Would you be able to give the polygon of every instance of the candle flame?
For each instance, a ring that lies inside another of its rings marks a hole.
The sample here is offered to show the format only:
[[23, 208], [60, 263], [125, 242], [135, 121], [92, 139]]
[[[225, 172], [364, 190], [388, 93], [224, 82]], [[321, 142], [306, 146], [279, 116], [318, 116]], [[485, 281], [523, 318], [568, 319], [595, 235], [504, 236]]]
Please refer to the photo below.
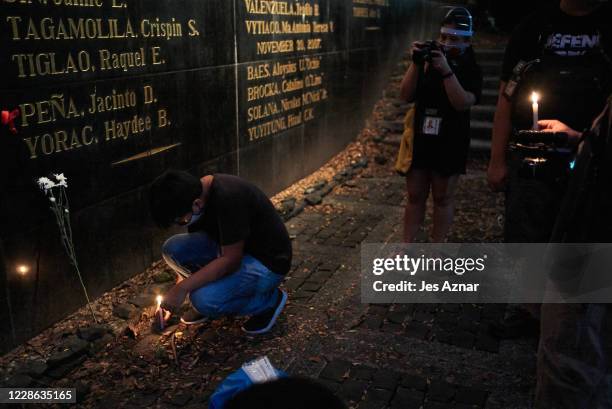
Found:
[[17, 271], [21, 276], [25, 276], [29, 271], [29, 267], [26, 265], [20, 265], [17, 267]]
[[163, 300], [163, 297], [160, 295], [159, 294], [156, 298], [156, 299], [158, 306], [159, 307], [160, 307]]
[[531, 96], [531, 99], [534, 104], [537, 104], [539, 100], [539, 94], [537, 92], [533, 92]]

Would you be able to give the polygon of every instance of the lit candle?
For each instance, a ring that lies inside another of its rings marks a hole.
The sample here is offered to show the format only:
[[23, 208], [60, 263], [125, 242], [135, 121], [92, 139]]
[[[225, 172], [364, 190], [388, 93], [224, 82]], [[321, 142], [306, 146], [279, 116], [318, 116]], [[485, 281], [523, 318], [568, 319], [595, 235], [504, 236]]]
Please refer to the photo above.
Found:
[[533, 124], [532, 129], [535, 130], [539, 130], [538, 122], [539, 120], [539, 107], [538, 103], [539, 99], [539, 95], [535, 92], [533, 92], [531, 96], [532, 103], [533, 117]]
[[158, 295], [156, 299], [157, 301], [157, 312], [159, 317], [160, 329], [163, 330], [164, 328], [164, 317], [163, 310], [161, 307], [161, 305], [163, 298], [161, 295]]
[[22, 276], [25, 276], [29, 271], [29, 267], [26, 265], [19, 265], [17, 268], [17, 273]]

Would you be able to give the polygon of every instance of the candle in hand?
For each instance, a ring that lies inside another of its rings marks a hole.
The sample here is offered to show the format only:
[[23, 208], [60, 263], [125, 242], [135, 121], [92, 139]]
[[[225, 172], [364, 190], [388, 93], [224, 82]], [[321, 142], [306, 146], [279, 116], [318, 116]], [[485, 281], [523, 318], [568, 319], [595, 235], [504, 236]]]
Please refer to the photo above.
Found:
[[164, 315], [163, 310], [161, 307], [161, 305], [163, 298], [161, 295], [158, 295], [156, 299], [157, 301], [157, 312], [159, 321], [160, 329], [163, 330], [164, 328]]
[[535, 92], [533, 92], [531, 96], [533, 113], [533, 124], [532, 129], [534, 130], [538, 130], [539, 128], [538, 124], [539, 118], [539, 107], [538, 103], [539, 99], [539, 95]]

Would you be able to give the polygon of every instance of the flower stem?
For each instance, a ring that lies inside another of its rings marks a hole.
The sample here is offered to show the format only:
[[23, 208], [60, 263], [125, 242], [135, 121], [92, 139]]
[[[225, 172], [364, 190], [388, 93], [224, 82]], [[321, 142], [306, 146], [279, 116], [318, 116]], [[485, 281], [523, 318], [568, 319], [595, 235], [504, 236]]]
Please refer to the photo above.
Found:
[[[68, 199], [63, 186], [60, 186], [60, 190], [59, 194], [52, 203], [51, 209], [55, 216], [59, 229], [62, 244], [77, 274], [79, 281], [84, 293], [91, 314], [95, 323], [99, 322], [96, 316], [80, 271], [72, 238], [72, 230], [71, 226]], [[51, 191], [51, 197], [54, 197], [53, 193]]]

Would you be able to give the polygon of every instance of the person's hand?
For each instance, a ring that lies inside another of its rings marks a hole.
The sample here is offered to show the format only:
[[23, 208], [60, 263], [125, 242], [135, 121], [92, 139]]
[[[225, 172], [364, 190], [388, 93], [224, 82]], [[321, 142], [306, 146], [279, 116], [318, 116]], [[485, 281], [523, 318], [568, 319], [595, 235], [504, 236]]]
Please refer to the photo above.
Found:
[[497, 192], [502, 191], [505, 187], [508, 174], [508, 171], [506, 163], [501, 161], [490, 161], [487, 174], [489, 186], [493, 191]]
[[419, 62], [415, 61], [415, 52], [418, 52], [424, 44], [425, 43], [418, 41], [416, 41], [412, 43], [411, 52], [411, 56], [412, 60], [414, 63], [418, 63]]
[[180, 283], [173, 286], [165, 295], [164, 293], [164, 298], [161, 304], [162, 308], [171, 312], [172, 313], [176, 313], [180, 308], [185, 300], [187, 292]]
[[431, 65], [441, 74], [444, 75], [448, 74], [452, 72], [452, 70], [449, 65], [446, 56], [440, 50], [434, 50], [430, 52], [432, 56], [432, 61]]
[[538, 125], [540, 130], [545, 132], [566, 133], [571, 140], [577, 141], [582, 135], [581, 133], [571, 128], [567, 125], [560, 121], [556, 120], [539, 120]]

